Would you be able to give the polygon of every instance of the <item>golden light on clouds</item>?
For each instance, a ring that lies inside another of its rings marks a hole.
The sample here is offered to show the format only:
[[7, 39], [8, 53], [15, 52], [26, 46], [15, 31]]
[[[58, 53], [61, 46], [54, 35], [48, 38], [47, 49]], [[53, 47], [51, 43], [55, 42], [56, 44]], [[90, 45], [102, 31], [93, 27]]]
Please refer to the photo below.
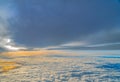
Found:
[[[37, 58], [32, 58], [33, 61], [40, 62], [56, 62], [59, 60], [47, 58], [44, 58], [44, 55], [57, 54], [65, 54], [65, 52], [54, 50], [43, 50], [39, 51], [20, 51], [8, 52], [4, 52], [0, 53], [1, 56], [11, 58], [13, 59], [9, 59], [9, 62], [8, 60], [0, 59], [0, 72], [9, 72], [7, 71], [20, 67], [21, 65], [20, 64], [24, 61], [22, 60], [26, 60], [26, 58], [24, 57], [29, 56], [40, 56], [40, 59], [39, 57]], [[21, 57], [22, 55], [23, 59]], [[60, 61], [63, 62], [63, 60]], [[19, 65], [18, 63], [19, 61]]]
[[8, 71], [16, 68], [20, 66], [21, 65], [19, 65], [16, 63], [12, 61], [10, 61], [0, 60], [0, 72], [8, 72]]
[[14, 57], [21, 56], [31, 56], [38, 55], [42, 55], [55, 54], [64, 54], [66, 53], [62, 51], [52, 50], [42, 50], [40, 51], [22, 51], [8, 52], [3, 52], [0, 54], [7, 56], [11, 57], [12, 56], [16, 56]]

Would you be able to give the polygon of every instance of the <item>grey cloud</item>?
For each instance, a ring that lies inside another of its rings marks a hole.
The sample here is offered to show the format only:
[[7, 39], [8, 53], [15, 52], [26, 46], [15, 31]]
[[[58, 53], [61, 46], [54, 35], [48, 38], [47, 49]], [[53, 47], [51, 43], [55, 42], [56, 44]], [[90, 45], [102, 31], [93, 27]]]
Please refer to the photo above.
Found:
[[115, 28], [115, 27], [111, 29], [103, 30], [101, 31], [88, 36], [89, 37], [85, 38], [85, 41], [89, 42], [91, 44], [98, 44], [105, 43], [103, 44], [110, 43], [116, 43], [120, 42], [120, 37], [119, 39], [120, 33], [120, 27]]
[[[32, 47], [41, 47], [58, 45], [68, 43], [66, 42], [78, 41], [82, 41], [86, 40], [92, 44], [97, 43], [113, 42], [120, 41], [118, 36], [119, 36], [120, 33], [114, 33], [110, 32], [109, 34], [110, 34], [108, 37], [107, 31], [110, 30], [114, 29], [119, 28], [120, 14], [120, 5], [117, 0], [90, 0], [92, 1], [86, 0], [23, 0], [16, 0], [15, 2], [17, 6], [19, 12], [19, 16], [16, 18], [17, 20], [16, 22], [11, 24], [11, 26], [13, 26], [16, 28], [10, 28], [12, 29], [16, 32], [14, 35], [14, 39], [17, 43], [27, 45], [25, 46]], [[90, 35], [93, 36], [99, 32], [101, 32], [103, 29], [106, 33], [100, 38], [102, 39], [98, 41], [96, 37], [88, 39]], [[112, 38], [110, 37], [113, 36]], [[116, 39], [115, 37], [116, 35]]]
[[[4, 18], [4, 14], [6, 14], [4, 11], [2, 15], [2, 13], [0, 13], [0, 47], [3, 49], [6, 47], [4, 46], [8, 44], [7, 40], [11, 38], [10, 37], [9, 32], [7, 26], [8, 28], [8, 23], [6, 19], [6, 15]], [[0, 9], [1, 9], [1, 8], [0, 7]]]
[[11, 1], [7, 0], [3, 1], [5, 0], [1, 0], [0, 3], [0, 51], [9, 50], [17, 50], [17, 47], [13, 47], [17, 45], [16, 44], [13, 39], [12, 36], [12, 34], [9, 29], [10, 29], [10, 22], [8, 21], [12, 21], [15, 14], [13, 12], [14, 9], [11, 8], [13, 8], [13, 4], [12, 0]]

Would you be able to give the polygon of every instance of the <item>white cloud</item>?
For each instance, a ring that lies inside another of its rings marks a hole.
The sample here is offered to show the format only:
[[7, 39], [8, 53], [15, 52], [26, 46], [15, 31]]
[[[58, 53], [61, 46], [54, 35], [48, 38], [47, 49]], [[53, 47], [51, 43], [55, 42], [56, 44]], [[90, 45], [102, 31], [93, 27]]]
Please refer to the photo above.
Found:
[[[73, 47], [82, 46], [80, 47], [85, 46], [89, 43], [78, 41], [73, 41], [75, 42], [71, 42], [59, 45], [53, 46], [49, 46], [41, 49], [57, 49], [67, 47]], [[40, 49], [42, 48], [37, 48]]]
[[5, 4], [0, 6], [0, 47], [6, 50], [16, 50], [25, 49], [27, 48], [23, 47], [16, 46], [16, 44], [12, 38], [12, 36], [9, 30], [8, 31], [9, 27], [9, 23], [8, 20], [14, 17], [15, 14], [14, 13], [12, 9], [11, 8], [12, 5], [10, 4], [6, 4], [8, 3]]
[[69, 47], [76, 46], [83, 46], [87, 44], [86, 42], [72, 42], [68, 43], [60, 45], [61, 46], [71, 46]]

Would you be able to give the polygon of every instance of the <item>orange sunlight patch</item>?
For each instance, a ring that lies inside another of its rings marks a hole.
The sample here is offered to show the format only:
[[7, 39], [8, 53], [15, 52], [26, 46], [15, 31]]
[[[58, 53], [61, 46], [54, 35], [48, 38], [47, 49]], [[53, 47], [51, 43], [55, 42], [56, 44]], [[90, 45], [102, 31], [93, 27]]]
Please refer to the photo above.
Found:
[[8, 61], [0, 60], [0, 72], [8, 72], [8, 71], [16, 68], [20, 66], [17, 64], [18, 63]]
[[31, 56], [38, 55], [42, 55], [55, 54], [65, 54], [65, 52], [54, 50], [43, 50], [39, 51], [22, 51], [8, 52], [4, 52], [0, 54], [11, 57], [24, 56]]

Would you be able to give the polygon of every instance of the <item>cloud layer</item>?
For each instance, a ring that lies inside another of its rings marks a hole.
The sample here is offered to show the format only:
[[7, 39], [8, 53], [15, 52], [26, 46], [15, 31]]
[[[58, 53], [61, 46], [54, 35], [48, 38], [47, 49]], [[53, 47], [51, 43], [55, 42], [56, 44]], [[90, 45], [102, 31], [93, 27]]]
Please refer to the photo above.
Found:
[[94, 0], [90, 1], [86, 0], [56, 0], [28, 0], [13, 0], [16, 6], [18, 14], [15, 18], [15, 21], [10, 22], [10, 30], [13, 34], [13, 38], [16, 43], [24, 45], [28, 47], [38, 47], [42, 48], [52, 46], [59, 46], [59, 47], [67, 44], [72, 43], [72, 47], [74, 42], [74, 46], [76, 46], [76, 42], [79, 43], [84, 43], [84, 46], [82, 44], [82, 48], [88, 45], [106, 44], [120, 42], [120, 31], [118, 31], [120, 28], [120, 4], [118, 0]]

